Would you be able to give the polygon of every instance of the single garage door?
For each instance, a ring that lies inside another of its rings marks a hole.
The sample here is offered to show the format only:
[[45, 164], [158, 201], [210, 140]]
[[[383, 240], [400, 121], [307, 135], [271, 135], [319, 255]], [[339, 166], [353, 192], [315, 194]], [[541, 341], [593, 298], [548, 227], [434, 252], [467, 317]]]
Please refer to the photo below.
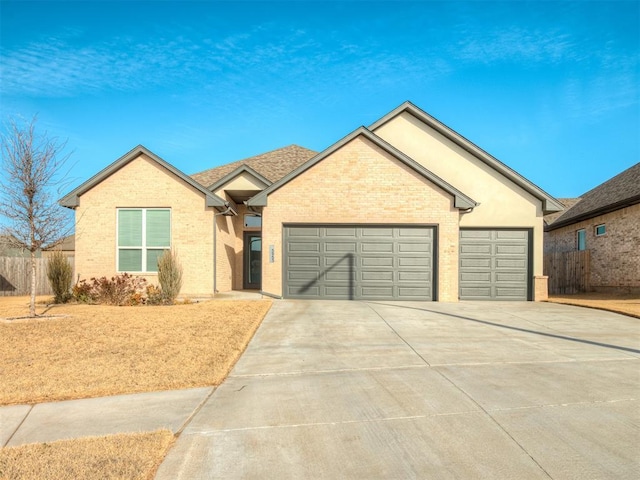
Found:
[[460, 229], [459, 258], [459, 296], [461, 300], [529, 300], [531, 291], [530, 268], [531, 255], [530, 251], [531, 239], [531, 231], [526, 229], [518, 230], [484, 229]]
[[285, 226], [284, 231], [284, 297], [292, 298], [379, 300], [434, 300], [433, 276], [434, 227], [384, 226], [327, 226], [305, 225], [301, 226]]

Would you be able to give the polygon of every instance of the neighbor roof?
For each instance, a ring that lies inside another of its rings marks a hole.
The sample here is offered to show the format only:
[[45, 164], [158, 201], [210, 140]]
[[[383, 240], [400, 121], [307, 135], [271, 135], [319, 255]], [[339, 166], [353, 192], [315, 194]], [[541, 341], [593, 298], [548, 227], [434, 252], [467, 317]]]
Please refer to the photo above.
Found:
[[317, 154], [316, 152], [297, 145], [289, 145], [289, 146], [281, 148], [210, 169], [191, 175], [196, 181], [208, 187], [218, 183], [220, 180], [240, 167], [244, 165], [250, 168], [272, 183], [277, 181]]
[[562, 211], [556, 212], [551, 213], [544, 216], [544, 221], [545, 225], [550, 225], [561, 216], [570, 208], [574, 206], [575, 204], [581, 200], [581, 196], [576, 198], [557, 198], [558, 202], [564, 206], [564, 208]]
[[62, 238], [56, 242], [45, 247], [44, 250], [50, 250], [71, 251], [75, 251], [75, 234], [72, 234]]
[[407, 101], [371, 125], [368, 130], [374, 131], [402, 113], [407, 112], [435, 130], [442, 135], [489, 166], [494, 169], [532, 195], [542, 201], [544, 213], [550, 213], [564, 210], [562, 205], [558, 203], [556, 199], [534, 184], [467, 139], [408, 101]]
[[640, 162], [582, 195], [580, 201], [566, 211], [546, 229], [552, 230], [591, 218], [635, 204], [640, 203]]
[[350, 142], [359, 136], [364, 137], [430, 181], [450, 194], [454, 197], [454, 207], [464, 209], [474, 208], [478, 203], [394, 147], [364, 127], [360, 127], [353, 132], [301, 165], [296, 169], [283, 177], [252, 198], [248, 200], [247, 205], [254, 206], [266, 206], [269, 194], [278, 189]]
[[138, 157], [143, 154], [150, 158], [157, 163], [191, 186], [205, 195], [206, 206], [211, 207], [227, 207], [228, 203], [208, 190], [188, 176], [170, 164], [153, 153], [142, 145], [139, 145], [114, 162], [59, 200], [60, 204], [65, 207], [74, 208], [79, 205], [79, 197], [123, 167]]

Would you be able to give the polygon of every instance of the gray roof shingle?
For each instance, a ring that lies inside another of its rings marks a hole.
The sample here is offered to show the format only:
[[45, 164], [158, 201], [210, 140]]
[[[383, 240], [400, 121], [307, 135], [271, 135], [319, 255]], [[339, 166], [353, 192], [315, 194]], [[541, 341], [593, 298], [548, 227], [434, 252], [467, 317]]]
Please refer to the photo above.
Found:
[[600, 185], [582, 195], [581, 200], [567, 210], [548, 226], [546, 230], [551, 230], [575, 223], [638, 203], [640, 203], [640, 162]]

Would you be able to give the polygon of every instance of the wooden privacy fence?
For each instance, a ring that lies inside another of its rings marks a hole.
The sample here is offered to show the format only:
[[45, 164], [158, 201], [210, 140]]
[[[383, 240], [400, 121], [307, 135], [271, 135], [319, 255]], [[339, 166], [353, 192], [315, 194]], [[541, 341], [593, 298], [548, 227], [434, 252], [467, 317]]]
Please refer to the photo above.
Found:
[[564, 252], [544, 253], [544, 274], [548, 276], [548, 286], [549, 294], [572, 294], [590, 291], [590, 250], [583, 250], [581, 251]]
[[[31, 271], [31, 259], [19, 257], [0, 257], [0, 296], [10, 296], [27, 295], [30, 293]], [[50, 295], [53, 293], [50, 287], [46, 274], [47, 258], [37, 258], [36, 275], [36, 295]], [[67, 257], [73, 268], [74, 265], [74, 257]]]

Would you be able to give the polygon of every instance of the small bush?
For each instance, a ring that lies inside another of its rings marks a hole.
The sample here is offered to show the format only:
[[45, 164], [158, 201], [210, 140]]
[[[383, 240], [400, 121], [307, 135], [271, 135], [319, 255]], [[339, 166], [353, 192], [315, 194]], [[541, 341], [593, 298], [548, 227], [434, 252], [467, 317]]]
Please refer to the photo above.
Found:
[[168, 304], [173, 304], [180, 292], [182, 285], [182, 277], [183, 271], [178, 259], [177, 253], [172, 250], [166, 250], [158, 260], [158, 279], [162, 294], [163, 303]]
[[146, 303], [150, 305], [159, 305], [163, 304], [163, 298], [161, 289], [157, 286], [152, 284], [146, 287]]
[[54, 303], [65, 303], [71, 299], [70, 293], [73, 276], [73, 268], [64, 254], [60, 251], [54, 251], [47, 263], [47, 276], [54, 294]]
[[132, 276], [126, 273], [109, 278], [104, 277], [98, 278], [92, 278], [88, 283], [85, 279], [80, 281], [73, 287], [73, 294], [75, 299], [80, 302], [87, 303], [95, 303], [122, 306], [125, 305], [138, 305], [146, 303], [146, 279]]

